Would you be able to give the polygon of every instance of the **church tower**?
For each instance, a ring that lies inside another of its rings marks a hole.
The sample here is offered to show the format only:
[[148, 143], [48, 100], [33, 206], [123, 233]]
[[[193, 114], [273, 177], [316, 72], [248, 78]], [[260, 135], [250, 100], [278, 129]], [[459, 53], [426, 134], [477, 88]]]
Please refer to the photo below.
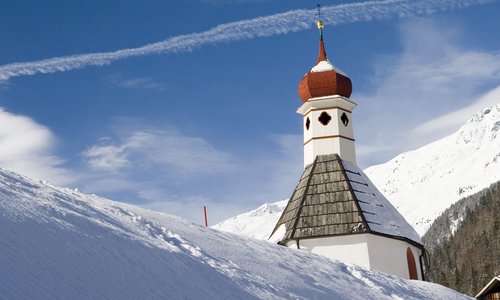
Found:
[[349, 100], [352, 90], [351, 79], [343, 72], [331, 64], [326, 55], [323, 38], [323, 23], [318, 20], [318, 27], [320, 31], [319, 54], [316, 63], [299, 83], [298, 92], [303, 104], [297, 112], [303, 116], [304, 132], [304, 166], [312, 163], [317, 155], [336, 153], [342, 158], [355, 164], [355, 154], [353, 130], [351, 119], [352, 110], [356, 107], [355, 103]]
[[423, 267], [426, 260], [426, 253], [418, 234], [380, 192], [356, 164], [355, 143], [353, 132], [352, 111], [357, 105], [349, 99], [352, 91], [351, 81], [347, 75], [332, 64], [327, 57], [323, 39], [323, 24], [318, 20], [318, 27], [320, 31], [319, 55], [315, 65], [305, 75], [299, 83], [298, 92], [303, 103], [296, 112], [303, 116], [304, 140], [304, 171], [288, 203], [270, 237], [282, 245], [307, 251], [345, 262], [352, 263], [410, 279], [424, 279]]

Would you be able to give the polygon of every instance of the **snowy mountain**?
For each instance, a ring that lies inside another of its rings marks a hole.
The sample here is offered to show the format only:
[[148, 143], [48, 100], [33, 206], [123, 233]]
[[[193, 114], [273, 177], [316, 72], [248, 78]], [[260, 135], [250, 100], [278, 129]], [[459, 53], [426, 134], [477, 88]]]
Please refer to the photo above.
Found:
[[[424, 234], [434, 219], [449, 206], [462, 198], [475, 193], [487, 187], [500, 179], [500, 105], [479, 111], [455, 133], [416, 150], [400, 154], [389, 162], [371, 167], [364, 170], [371, 180], [384, 195], [417, 231], [420, 235]], [[279, 202], [266, 204], [253, 211], [239, 215], [213, 226], [218, 229], [250, 237], [259, 238], [269, 236], [275, 225], [271, 220], [278, 220], [282, 210], [265, 211], [265, 207], [284, 207], [287, 203]]]
[[244, 213], [223, 221], [217, 224], [212, 226], [212, 228], [236, 234], [261, 240], [267, 240], [271, 234], [273, 229], [286, 206], [288, 199], [272, 203], [266, 203], [254, 210]]
[[452, 204], [465, 197], [475, 193], [487, 187], [500, 179], [500, 104], [478, 112], [455, 133], [451, 135], [413, 151], [403, 153], [386, 163], [368, 168], [365, 172], [379, 189], [415, 228], [419, 234], [423, 235], [437, 216]]
[[151, 211], [35, 181], [4, 170], [0, 169], [0, 298], [5, 299], [232, 299], [471, 299], [442, 286], [425, 282], [404, 280], [393, 276], [328, 259], [308, 253], [195, 225], [177, 217]]

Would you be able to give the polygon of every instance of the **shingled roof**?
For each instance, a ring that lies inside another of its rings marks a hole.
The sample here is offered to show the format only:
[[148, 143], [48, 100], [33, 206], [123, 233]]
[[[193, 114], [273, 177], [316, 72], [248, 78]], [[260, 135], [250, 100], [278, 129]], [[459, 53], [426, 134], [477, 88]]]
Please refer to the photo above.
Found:
[[362, 171], [355, 165], [342, 159], [336, 154], [318, 155], [314, 162], [306, 167], [298, 184], [294, 191], [271, 236], [277, 232], [280, 227], [285, 226], [284, 235], [279, 243], [285, 243], [290, 240], [362, 233], [372, 233], [405, 240], [418, 246], [422, 244], [419, 236], [416, 232], [390, 203], [376, 188]]

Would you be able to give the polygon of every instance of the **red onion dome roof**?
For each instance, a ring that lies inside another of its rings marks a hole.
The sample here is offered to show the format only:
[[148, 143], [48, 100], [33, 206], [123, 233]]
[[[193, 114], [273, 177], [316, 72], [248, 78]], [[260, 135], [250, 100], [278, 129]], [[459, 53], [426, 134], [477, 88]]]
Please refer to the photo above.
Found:
[[331, 64], [327, 58], [322, 37], [321, 35], [319, 54], [316, 64], [301, 80], [298, 87], [298, 93], [303, 102], [305, 102], [311, 98], [334, 95], [338, 95], [349, 98], [352, 92], [352, 84], [350, 78], [343, 72]]

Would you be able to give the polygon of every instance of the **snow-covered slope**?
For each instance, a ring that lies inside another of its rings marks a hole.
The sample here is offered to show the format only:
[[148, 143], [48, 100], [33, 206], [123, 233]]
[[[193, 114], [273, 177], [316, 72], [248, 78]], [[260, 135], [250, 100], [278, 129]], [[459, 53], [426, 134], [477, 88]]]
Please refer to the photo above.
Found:
[[198, 226], [176, 217], [154, 212], [34, 181], [0, 169], [0, 298], [9, 299], [277, 299], [471, 299], [442, 286], [424, 282], [403, 280], [396, 277], [327, 259], [313, 254]]
[[236, 234], [261, 240], [267, 240], [270, 236], [288, 201], [288, 199], [272, 203], [266, 203], [254, 210], [236, 216], [223, 221], [217, 224], [212, 226], [212, 228]]
[[494, 107], [489, 108], [477, 113], [455, 133], [416, 150], [404, 153], [399, 155], [387, 163], [367, 168], [365, 172], [379, 189], [415, 228], [421, 236], [427, 230], [432, 222], [441, 212], [460, 199], [479, 191], [500, 179], [500, 104]]

